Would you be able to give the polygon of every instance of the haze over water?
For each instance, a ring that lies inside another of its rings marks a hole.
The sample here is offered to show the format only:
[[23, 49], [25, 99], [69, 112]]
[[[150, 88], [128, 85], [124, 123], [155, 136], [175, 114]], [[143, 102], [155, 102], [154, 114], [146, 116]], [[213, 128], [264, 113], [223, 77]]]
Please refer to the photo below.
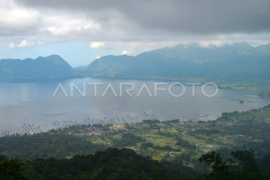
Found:
[[[195, 96], [192, 96], [192, 86], [187, 86], [184, 82], [185, 88], [185, 94], [181, 97], [172, 97], [168, 91], [169, 85], [175, 82], [165, 82], [145, 80], [130, 80], [86, 78], [82, 79], [73, 79], [60, 81], [21, 83], [14, 83], [0, 82], [0, 133], [9, 131], [11, 134], [17, 132], [22, 132], [22, 125], [27, 124], [33, 124], [35, 127], [40, 126], [41, 131], [46, 131], [55, 127], [51, 125], [54, 120], [63, 121], [74, 121], [81, 122], [85, 118], [94, 119], [107, 117], [124, 119], [128, 122], [137, 122], [127, 117], [138, 117], [138, 121], [151, 118], [153, 114], [163, 120], [177, 119], [184, 120], [213, 120], [220, 116], [222, 112], [243, 111], [262, 107], [270, 103], [270, 99], [263, 99], [257, 96], [256, 93], [245, 91], [219, 89], [218, 94], [214, 97], [210, 98], [203, 95], [201, 91], [201, 86], [195, 86]], [[120, 91], [119, 87], [120, 83], [133, 83], [135, 88], [131, 94], [136, 97], [129, 97], [125, 91], [128, 86], [123, 88], [123, 94], [120, 98]], [[86, 96], [82, 96], [74, 87], [74, 96], [71, 96], [71, 83], [73, 83], [82, 91], [85, 82], [86, 84]], [[159, 88], [164, 88], [168, 90], [164, 91], [158, 91], [156, 96], [154, 96], [154, 83], [168, 83], [168, 85], [159, 85]], [[68, 95], [66, 98], [62, 90], [59, 90], [55, 97], [52, 96], [60, 82]], [[144, 82], [149, 89], [152, 96], [151, 98], [145, 89], [144, 89], [138, 98], [137, 96]], [[105, 96], [101, 97], [110, 82], [118, 97], [109, 89]], [[174, 86], [171, 93], [180, 94], [182, 91], [182, 86]], [[213, 94], [215, 87], [207, 86], [204, 91], [208, 94]], [[87, 83], [103, 83], [103, 85], [97, 86], [97, 96], [94, 95], [94, 86]], [[245, 102], [242, 104], [238, 103], [241, 99]], [[149, 118], [144, 114], [149, 114]]]

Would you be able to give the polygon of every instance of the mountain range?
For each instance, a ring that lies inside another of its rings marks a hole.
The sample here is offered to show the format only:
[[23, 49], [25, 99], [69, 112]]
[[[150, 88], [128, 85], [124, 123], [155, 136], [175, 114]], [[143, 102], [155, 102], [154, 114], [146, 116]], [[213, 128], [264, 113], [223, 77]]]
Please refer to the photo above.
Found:
[[142, 53], [136, 56], [130, 56], [126, 55], [116, 56], [111, 55], [102, 57], [95, 60], [85, 68], [80, 67], [76, 69], [71, 67], [64, 59], [57, 55], [53, 55], [46, 57], [39, 57], [36, 59], [26, 59], [22, 60], [16, 59], [4, 59], [0, 60], [0, 78], [66, 78], [92, 76], [123, 77], [153, 77], [157, 78], [161, 77], [172, 78], [209, 78], [238, 79], [261, 79], [269, 79], [270, 75], [270, 44], [253, 47], [246, 43], [237, 43], [233, 44], [228, 44], [220, 47], [212, 45], [208, 47], [202, 47], [197, 44], [189, 44], [163, 48]]
[[88, 75], [96, 76], [100, 75], [105, 76], [115, 76], [164, 77], [187, 78], [199, 77], [233, 79], [269, 79], [270, 75], [270, 44], [257, 47], [253, 47], [246, 43], [237, 43], [230, 45], [225, 45], [221, 47], [213, 46], [207, 47], [207, 48], [198, 46], [198, 44], [179, 45], [174, 47], [169, 47], [142, 53], [134, 57], [125, 55], [119, 56], [104, 56], [92, 62], [85, 70]]
[[35, 59], [32, 59], [28, 58], [23, 60], [15, 59], [4, 59], [0, 60], [0, 78], [16, 78], [20, 79], [29, 78], [40, 78], [44, 79], [51, 78], [71, 78], [75, 76], [77, 71], [70, 66], [64, 59], [57, 55], [50, 55], [52, 56], [44, 57], [39, 57]]

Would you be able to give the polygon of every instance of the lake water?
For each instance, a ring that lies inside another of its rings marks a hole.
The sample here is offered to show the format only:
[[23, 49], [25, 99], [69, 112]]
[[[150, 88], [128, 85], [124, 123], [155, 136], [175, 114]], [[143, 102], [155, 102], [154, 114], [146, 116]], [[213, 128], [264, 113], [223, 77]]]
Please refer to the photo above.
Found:
[[[114, 118], [116, 123], [131, 122], [137, 122], [145, 119], [158, 118], [161, 120], [169, 120], [175, 118], [182, 120], [213, 120], [220, 116], [222, 112], [244, 111], [256, 108], [260, 108], [270, 103], [270, 99], [263, 99], [258, 97], [256, 93], [245, 91], [219, 89], [217, 95], [213, 97], [206, 97], [201, 90], [202, 86], [195, 86], [193, 95], [193, 87], [184, 83], [185, 93], [180, 97], [173, 97], [172, 94], [178, 95], [183, 91], [183, 87], [179, 85], [175, 85], [171, 86], [171, 94], [170, 93], [168, 89], [173, 82], [165, 82], [145, 80], [130, 80], [108, 79], [85, 78], [81, 79], [75, 79], [47, 82], [15, 83], [0, 82], [0, 137], [3, 132], [9, 131], [9, 133], [22, 132], [24, 126], [40, 127], [43, 132], [56, 127], [52, 124], [56, 120], [60, 123], [69, 121], [81, 123], [85, 123], [85, 119], [92, 123], [102, 120], [105, 122], [110, 122], [109, 118]], [[206, 94], [210, 95], [216, 92], [215, 86], [206, 86], [204, 90]], [[157, 84], [158, 89], [167, 89], [162, 91], [157, 91], [156, 97], [154, 92], [155, 83], [168, 83], [166, 84]], [[129, 96], [125, 90], [131, 88], [132, 84], [134, 85], [134, 89], [130, 94], [135, 97]], [[60, 88], [54, 97], [53, 95], [61, 82], [63, 89]], [[120, 96], [120, 87], [121, 83], [130, 83], [122, 85], [122, 96]], [[96, 86], [96, 97], [93, 83], [101, 83]], [[241, 99], [245, 102], [242, 104], [238, 103]], [[83, 93], [78, 92], [75, 86]], [[72, 93], [71, 86], [73, 86], [73, 97]], [[108, 88], [108, 84], [112, 85]], [[138, 93], [142, 89], [141, 94]], [[64, 88], [66, 95], [63, 91]], [[115, 93], [112, 91], [112, 87]]]

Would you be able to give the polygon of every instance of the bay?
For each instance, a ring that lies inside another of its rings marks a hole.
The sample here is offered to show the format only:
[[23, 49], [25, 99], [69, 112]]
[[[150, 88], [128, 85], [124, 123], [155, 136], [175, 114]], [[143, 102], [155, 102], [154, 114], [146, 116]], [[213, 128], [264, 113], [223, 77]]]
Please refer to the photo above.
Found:
[[[245, 111], [260, 108], [270, 103], [270, 99], [263, 99], [258, 97], [256, 93], [242, 90], [233, 90], [219, 89], [215, 97], [207, 97], [203, 94], [202, 89], [203, 84], [195, 86], [193, 91], [193, 86], [182, 82], [185, 91], [181, 97], [173, 97], [183, 93], [183, 87], [179, 84], [171, 84], [180, 82], [172, 82], [148, 80], [131, 80], [91, 78], [82, 78], [57, 81], [29, 82], [18, 82], [14, 83], [6, 82], [0, 82], [0, 134], [5, 133], [13, 134], [14, 132], [23, 133], [23, 126], [28, 126], [34, 129], [39, 127], [43, 132], [57, 127], [56, 122], [63, 125], [64, 122], [81, 123], [96, 123], [101, 122], [106, 123], [113, 122], [118, 123], [131, 122], [139, 122], [145, 119], [157, 119], [162, 120], [179, 119], [184, 121], [189, 120], [199, 121], [214, 120], [221, 116], [221, 112]], [[218, 90], [213, 86], [209, 85], [204, 88], [205, 94], [212, 95]], [[129, 94], [125, 91], [133, 85], [135, 89]], [[155, 83], [158, 89], [155, 95]], [[244, 101], [243, 105], [238, 101]], [[95, 93], [95, 83], [96, 85], [96, 96]], [[122, 85], [122, 94], [120, 89]], [[110, 118], [115, 120], [111, 122]], [[57, 87], [60, 87], [57, 92]]]

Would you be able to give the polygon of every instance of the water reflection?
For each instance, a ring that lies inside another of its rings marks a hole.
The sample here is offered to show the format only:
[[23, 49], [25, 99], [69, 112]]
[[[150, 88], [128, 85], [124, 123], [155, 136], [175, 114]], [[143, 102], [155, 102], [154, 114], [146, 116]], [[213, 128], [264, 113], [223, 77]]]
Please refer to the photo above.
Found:
[[[52, 122], [56, 120], [60, 122], [69, 121], [74, 121], [81, 122], [88, 118], [92, 121], [106, 117], [114, 118], [118, 122], [117, 118], [130, 122], [142, 120], [148, 118], [145, 113], [158, 115], [159, 119], [163, 120], [175, 118], [182, 120], [212, 120], [220, 116], [222, 112], [243, 111], [262, 107], [270, 103], [270, 101], [258, 97], [255, 93], [244, 91], [219, 89], [218, 94], [212, 98], [208, 98], [203, 95], [199, 86], [194, 89], [195, 96], [192, 96], [193, 92], [192, 86], [185, 86], [185, 92], [183, 96], [179, 98], [172, 97], [167, 91], [158, 91], [156, 96], [154, 96], [154, 85], [157, 81], [123, 80], [102, 79], [92, 78], [86, 78], [82, 79], [74, 79], [58, 82], [26, 83], [6, 83], [0, 82], [0, 133], [6, 131], [15, 132], [22, 128], [24, 124], [39, 127], [44, 131], [53, 128]], [[123, 88], [123, 97], [120, 97], [120, 83], [134, 83], [134, 89], [130, 94], [136, 96], [144, 82], [147, 86], [152, 96], [144, 89], [139, 97], [129, 97]], [[97, 97], [94, 96], [94, 86], [86, 86], [86, 95], [82, 96], [75, 88], [71, 97], [71, 83], [74, 83], [83, 92], [84, 83], [103, 83], [103, 86], [97, 86]], [[68, 95], [67, 98], [60, 90], [55, 97], [52, 96], [56, 89], [60, 82]], [[117, 94], [117, 98], [110, 89], [104, 98], [102, 95], [110, 82]], [[175, 86], [170, 90], [175, 94], [180, 94], [183, 90], [181, 86]], [[204, 91], [208, 94], [213, 94], [216, 89], [212, 86], [207, 86]], [[240, 99], [244, 101], [244, 105], [239, 103]], [[159, 88], [168, 88], [168, 86], [159, 86]], [[170, 84], [174, 82], [162, 82]]]

